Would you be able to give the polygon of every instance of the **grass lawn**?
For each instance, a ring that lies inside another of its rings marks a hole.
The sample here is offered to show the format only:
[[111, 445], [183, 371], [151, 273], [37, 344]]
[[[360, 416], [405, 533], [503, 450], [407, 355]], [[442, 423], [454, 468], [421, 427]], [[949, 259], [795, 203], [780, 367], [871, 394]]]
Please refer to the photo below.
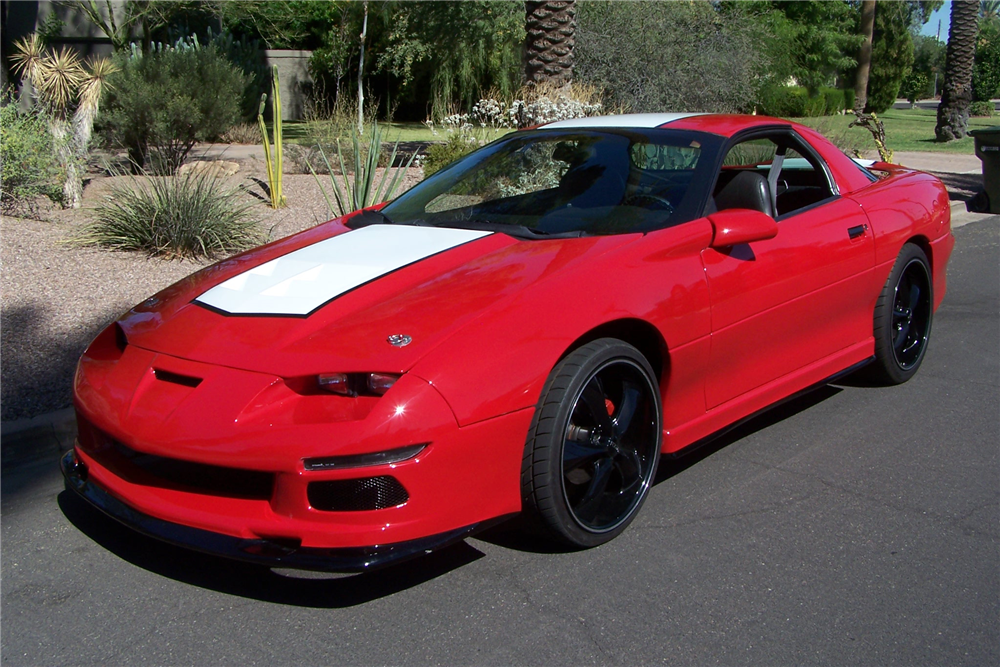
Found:
[[[974, 154], [974, 139], [969, 137], [950, 142], [940, 143], [935, 140], [936, 110], [919, 109], [899, 110], [890, 109], [880, 116], [885, 126], [887, 145], [894, 151], [940, 152]], [[875, 146], [869, 132], [861, 127], [849, 128], [853, 115], [794, 119], [818, 130], [839, 145], [848, 144], [842, 147], [874, 151]], [[990, 118], [969, 118], [969, 130], [1000, 125], [1000, 118], [995, 116]]]
[[[888, 146], [895, 151], [912, 151], [974, 154], [974, 140], [970, 137], [946, 143], [939, 143], [935, 140], [936, 110], [914, 109], [909, 110], [889, 110], [880, 116], [885, 125]], [[869, 132], [862, 128], [848, 128], [852, 115], [794, 119], [801, 123], [815, 128], [846, 150], [875, 151], [875, 146]], [[383, 124], [383, 137], [389, 142], [444, 141], [447, 135], [440, 129], [436, 135], [421, 122]], [[284, 121], [283, 126], [283, 137], [285, 141], [306, 145], [311, 143], [307, 123], [298, 121]], [[1000, 125], [1000, 117], [986, 118], [970, 118], [969, 129], [983, 128]], [[491, 140], [505, 134], [511, 130], [494, 130], [486, 138]]]

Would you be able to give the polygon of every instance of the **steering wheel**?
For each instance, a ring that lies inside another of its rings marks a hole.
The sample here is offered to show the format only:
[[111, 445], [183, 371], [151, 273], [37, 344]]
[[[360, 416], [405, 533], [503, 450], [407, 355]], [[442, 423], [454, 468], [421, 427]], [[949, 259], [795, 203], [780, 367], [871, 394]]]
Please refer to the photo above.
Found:
[[657, 195], [646, 193], [635, 193], [625, 198], [622, 203], [624, 205], [635, 206], [645, 208], [652, 210], [661, 210], [671, 214], [675, 211], [674, 207], [668, 199]]

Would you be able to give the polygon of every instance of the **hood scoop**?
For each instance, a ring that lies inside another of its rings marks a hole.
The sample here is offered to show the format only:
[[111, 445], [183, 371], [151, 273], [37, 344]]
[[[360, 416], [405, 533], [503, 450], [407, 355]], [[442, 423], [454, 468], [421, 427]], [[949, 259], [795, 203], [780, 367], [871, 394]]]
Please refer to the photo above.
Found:
[[332, 300], [358, 287], [419, 261], [490, 234], [483, 231], [402, 225], [371, 225], [323, 240], [267, 262], [229, 279], [203, 293], [194, 302], [226, 315], [306, 317]]

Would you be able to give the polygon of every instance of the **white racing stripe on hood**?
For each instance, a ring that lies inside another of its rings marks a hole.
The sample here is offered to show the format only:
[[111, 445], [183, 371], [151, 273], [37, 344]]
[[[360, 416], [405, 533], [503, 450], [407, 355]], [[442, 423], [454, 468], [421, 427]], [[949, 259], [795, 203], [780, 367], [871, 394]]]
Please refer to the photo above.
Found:
[[199, 303], [230, 314], [278, 315], [301, 316], [307, 315], [329, 301], [359, 286], [417, 261], [490, 234], [484, 231], [401, 225], [371, 225], [315, 243], [265, 263], [236, 276], [210, 289], [196, 299]]

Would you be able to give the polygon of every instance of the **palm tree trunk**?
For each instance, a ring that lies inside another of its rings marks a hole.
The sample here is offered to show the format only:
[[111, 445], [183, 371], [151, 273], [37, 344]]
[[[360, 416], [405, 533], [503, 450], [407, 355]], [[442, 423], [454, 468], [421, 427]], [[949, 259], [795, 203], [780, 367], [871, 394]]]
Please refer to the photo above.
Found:
[[526, 77], [529, 84], [553, 83], [562, 87], [572, 81], [573, 73], [573, 50], [575, 42], [575, 0], [549, 2], [525, 1], [526, 19]]
[[935, 133], [938, 141], [948, 141], [964, 137], [968, 130], [967, 125], [972, 97], [971, 84], [978, 28], [978, 18], [979, 2], [975, 0], [953, 0], [946, 57], [944, 82], [941, 100], [938, 109]]

